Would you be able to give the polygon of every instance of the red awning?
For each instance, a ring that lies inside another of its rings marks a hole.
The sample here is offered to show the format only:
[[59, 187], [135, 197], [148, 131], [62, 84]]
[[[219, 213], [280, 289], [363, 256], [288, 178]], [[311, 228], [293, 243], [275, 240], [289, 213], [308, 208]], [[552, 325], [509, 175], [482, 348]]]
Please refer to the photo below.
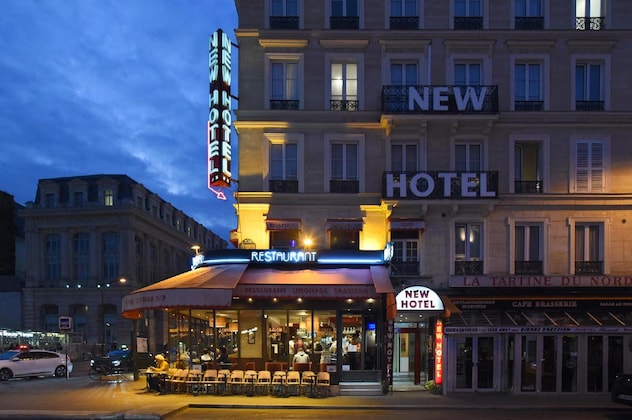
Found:
[[124, 316], [134, 319], [138, 318], [138, 311], [153, 309], [184, 307], [192, 308], [207, 307], [214, 307], [221, 308], [230, 307], [232, 302], [232, 292], [246, 268], [247, 264], [237, 264], [233, 265], [222, 265], [198, 268], [178, 275], [132, 292], [123, 298], [122, 309]]

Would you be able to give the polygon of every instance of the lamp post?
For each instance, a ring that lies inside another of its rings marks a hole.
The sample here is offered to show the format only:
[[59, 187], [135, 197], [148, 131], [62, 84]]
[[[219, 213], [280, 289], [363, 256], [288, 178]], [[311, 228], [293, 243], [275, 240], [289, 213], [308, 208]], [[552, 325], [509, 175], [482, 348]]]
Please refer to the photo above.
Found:
[[108, 288], [112, 285], [117, 283], [120, 284], [126, 284], [126, 278], [121, 278], [118, 280], [96, 285], [100, 292], [101, 303], [100, 310], [101, 318], [100, 320], [102, 332], [101, 337], [102, 341], [101, 345], [102, 349], [102, 355], [106, 355], [105, 354], [106, 326], [104, 304], [105, 304], [104, 295], [104, 289]]

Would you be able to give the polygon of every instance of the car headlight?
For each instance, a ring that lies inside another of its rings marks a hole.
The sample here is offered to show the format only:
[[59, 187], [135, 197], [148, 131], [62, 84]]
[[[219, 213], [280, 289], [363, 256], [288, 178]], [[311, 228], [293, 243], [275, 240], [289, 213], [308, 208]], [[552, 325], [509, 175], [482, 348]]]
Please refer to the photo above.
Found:
[[91, 367], [94, 366], [94, 359], [91, 359], [90, 361], [90, 365]]
[[118, 367], [120, 365], [121, 361], [119, 360], [114, 360], [113, 362], [112, 360], [112, 364], [114, 367]]

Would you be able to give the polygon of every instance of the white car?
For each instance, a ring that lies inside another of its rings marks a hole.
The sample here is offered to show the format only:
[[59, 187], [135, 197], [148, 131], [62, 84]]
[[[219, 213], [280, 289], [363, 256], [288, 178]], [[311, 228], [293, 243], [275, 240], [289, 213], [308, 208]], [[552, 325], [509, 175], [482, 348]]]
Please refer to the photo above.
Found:
[[12, 378], [46, 376], [64, 377], [72, 372], [73, 366], [72, 361], [64, 354], [52, 351], [33, 349], [25, 350], [13, 350], [0, 354], [0, 381], [6, 381]]

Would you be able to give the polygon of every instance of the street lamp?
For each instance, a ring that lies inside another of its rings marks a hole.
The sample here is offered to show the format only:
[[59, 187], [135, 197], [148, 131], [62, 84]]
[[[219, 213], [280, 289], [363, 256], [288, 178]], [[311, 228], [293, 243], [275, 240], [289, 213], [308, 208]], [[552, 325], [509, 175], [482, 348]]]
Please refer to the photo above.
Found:
[[100, 310], [101, 317], [100, 321], [102, 332], [102, 341], [101, 345], [102, 349], [102, 355], [105, 355], [106, 326], [105, 317], [105, 309], [104, 304], [105, 306], [104, 295], [104, 289], [109, 287], [114, 284], [125, 284], [127, 280], [125, 278], [121, 278], [118, 280], [96, 285], [100, 292], [101, 303]]

